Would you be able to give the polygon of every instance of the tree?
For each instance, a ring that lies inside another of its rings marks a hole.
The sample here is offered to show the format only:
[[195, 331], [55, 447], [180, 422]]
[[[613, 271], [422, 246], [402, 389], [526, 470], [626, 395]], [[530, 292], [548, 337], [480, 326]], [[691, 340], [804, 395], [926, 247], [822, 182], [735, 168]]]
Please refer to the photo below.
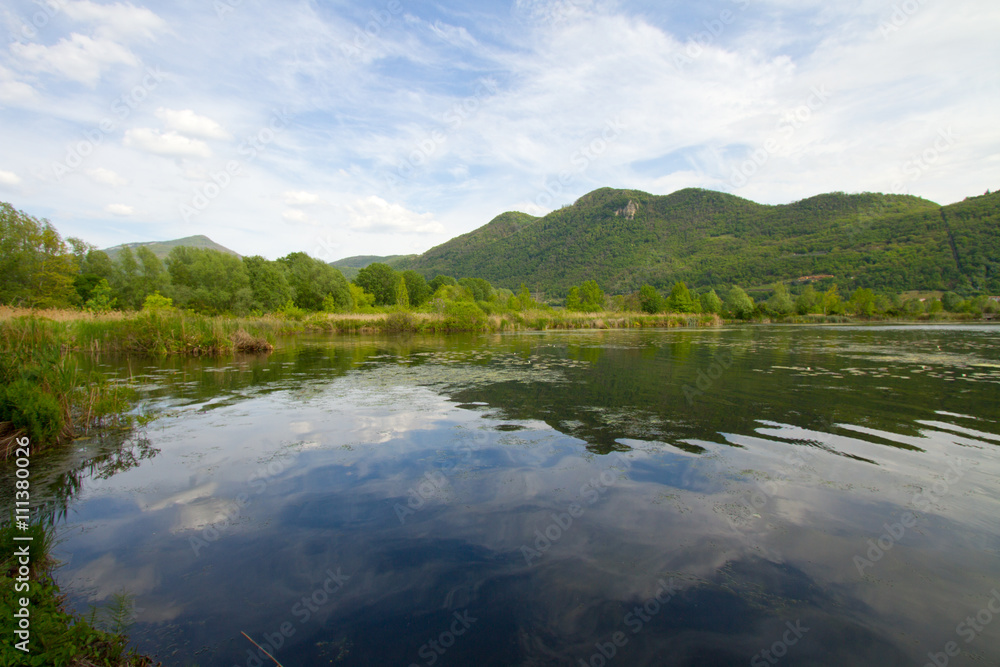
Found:
[[141, 305], [139, 294], [139, 266], [134, 254], [129, 246], [123, 246], [118, 255], [112, 285], [115, 291], [119, 307], [130, 309], [138, 309]]
[[810, 283], [798, 297], [795, 302], [795, 310], [800, 315], [805, 315], [819, 312], [821, 304], [821, 296]]
[[288, 282], [284, 265], [278, 262], [270, 261], [261, 256], [252, 256], [242, 258], [247, 271], [253, 302], [253, 308], [265, 312], [273, 312], [277, 310], [293, 298], [292, 289]]
[[942, 295], [941, 302], [945, 311], [952, 312], [960, 312], [963, 301], [962, 297], [954, 292], [947, 292]]
[[253, 304], [253, 294], [247, 269], [243, 261], [239, 257], [213, 249], [178, 246], [170, 251], [166, 263], [171, 279], [171, 291], [174, 302], [179, 306], [210, 314], [229, 312], [240, 313], [249, 312]]
[[439, 288], [445, 285], [457, 285], [457, 280], [453, 277], [442, 275], [437, 275], [434, 279], [430, 281], [429, 286], [431, 294], [433, 294], [437, 292]]
[[674, 284], [670, 295], [667, 299], [667, 308], [670, 312], [683, 313], [696, 313], [698, 310], [698, 304], [692, 297], [689, 290], [684, 283], [679, 281]]
[[701, 302], [702, 312], [706, 313], [719, 314], [723, 311], [723, 304], [721, 299], [713, 289], [701, 296]]
[[163, 263], [148, 247], [140, 246], [136, 251], [136, 256], [139, 266], [137, 278], [138, 282], [137, 292], [138, 298], [144, 300], [148, 295], [165, 289], [168, 279]]
[[734, 317], [742, 319], [749, 319], [753, 314], [755, 306], [753, 299], [749, 297], [745, 291], [739, 287], [733, 286], [728, 292], [725, 303], [726, 310], [731, 313]]
[[823, 313], [827, 315], [835, 314], [839, 314], [843, 312], [843, 307], [838, 290], [838, 286], [835, 284], [824, 293], [822, 300]]
[[518, 294], [516, 298], [516, 309], [523, 311], [536, 308], [538, 305], [533, 298], [529, 289], [523, 281], [520, 285]]
[[113, 291], [106, 278], [101, 278], [91, 291], [90, 296], [83, 306], [88, 311], [96, 313], [105, 313], [111, 310], [115, 304], [115, 300], [113, 296]]
[[871, 289], [863, 288], [858, 288], [852, 295], [848, 307], [853, 314], [865, 317], [870, 317], [874, 314], [876, 306], [876, 296]]
[[407, 270], [402, 273], [402, 277], [405, 282], [408, 295], [408, 299], [410, 307], [419, 307], [428, 301], [432, 293], [431, 289], [423, 275], [420, 274], [413, 270]]
[[395, 291], [395, 305], [403, 310], [408, 309], [410, 305], [408, 289], [407, 288], [407, 284], [404, 277], [400, 275]]
[[773, 293], [769, 300], [767, 305], [769, 310], [776, 315], [783, 316], [790, 314], [793, 310], [794, 306], [787, 287], [782, 282], [778, 282], [773, 285]]
[[487, 280], [480, 278], [463, 278], [458, 281], [458, 285], [467, 290], [470, 294], [473, 300], [478, 302], [482, 301], [486, 302], [494, 300], [495, 291], [492, 286]]
[[353, 302], [347, 282], [342, 273], [336, 268], [303, 252], [295, 252], [277, 260], [283, 266], [287, 280], [293, 294], [293, 302], [296, 307], [311, 311], [331, 310], [346, 311], [351, 309]]
[[22, 304], [27, 306], [64, 307], [80, 302], [74, 283], [78, 270], [78, 260], [49, 221], [37, 219], [13, 208], [10, 204], [0, 202], [0, 302], [8, 304]]
[[648, 284], [643, 284], [639, 291], [640, 306], [643, 312], [651, 314], [662, 312], [665, 308], [665, 301], [653, 286]]
[[396, 292], [399, 276], [391, 267], [383, 263], [373, 263], [359, 270], [353, 282], [374, 296], [376, 306], [390, 306], [396, 304]]
[[576, 287], [571, 288], [567, 297], [566, 306], [567, 310], [586, 312], [599, 312], [604, 310], [604, 304], [605, 296], [603, 291], [594, 280], [589, 280]]

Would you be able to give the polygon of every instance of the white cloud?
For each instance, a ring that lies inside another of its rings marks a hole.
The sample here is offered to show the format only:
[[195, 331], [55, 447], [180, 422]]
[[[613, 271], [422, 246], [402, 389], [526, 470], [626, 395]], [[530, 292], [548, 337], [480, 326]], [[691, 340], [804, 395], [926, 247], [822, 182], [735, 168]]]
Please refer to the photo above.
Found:
[[191, 137], [197, 137], [208, 139], [226, 140], [232, 138], [231, 134], [215, 121], [207, 117], [198, 115], [192, 110], [188, 109], [182, 110], [175, 110], [163, 108], [158, 108], [155, 113], [156, 117], [162, 120], [166, 129]]
[[418, 214], [398, 204], [392, 204], [376, 196], [371, 196], [357, 200], [352, 204], [347, 206], [350, 226], [355, 230], [374, 233], [441, 234], [445, 232], [443, 225], [435, 220], [430, 213]]
[[163, 132], [150, 128], [134, 128], [126, 131], [123, 143], [127, 146], [158, 155], [170, 157], [201, 157], [206, 158], [211, 156], [211, 151], [203, 141], [183, 136], [174, 131]]
[[65, 14], [76, 21], [97, 23], [96, 33], [100, 36], [122, 40], [151, 39], [155, 37], [155, 33], [164, 30], [167, 26], [166, 22], [149, 9], [134, 6], [130, 3], [99, 4], [86, 0], [80, 0], [73, 2], [59, 3]]
[[62, 39], [52, 47], [34, 43], [15, 43], [10, 46], [11, 52], [16, 56], [29, 68], [36, 71], [43, 71], [60, 75], [68, 79], [93, 87], [99, 82], [103, 68], [118, 64], [136, 66], [139, 62], [135, 55], [125, 46], [104, 38], [95, 39], [74, 32], [68, 39]]
[[308, 222], [309, 220], [308, 216], [302, 211], [298, 209], [287, 209], [282, 215], [283, 219], [290, 222]]
[[21, 178], [13, 172], [0, 170], [0, 186], [15, 186], [21, 184]]
[[126, 185], [129, 181], [112, 170], [105, 168], [99, 167], [85, 170], [84, 174], [96, 183], [118, 187]]
[[0, 64], [0, 103], [15, 104], [23, 104], [37, 100], [37, 93], [32, 86], [22, 81], [19, 81], [14, 72]]
[[320, 203], [320, 199], [319, 195], [305, 191], [288, 191], [284, 193], [286, 203], [290, 205], [308, 205]]
[[134, 215], [135, 211], [133, 207], [122, 204], [110, 204], [105, 207], [105, 211], [114, 215], [126, 217]]

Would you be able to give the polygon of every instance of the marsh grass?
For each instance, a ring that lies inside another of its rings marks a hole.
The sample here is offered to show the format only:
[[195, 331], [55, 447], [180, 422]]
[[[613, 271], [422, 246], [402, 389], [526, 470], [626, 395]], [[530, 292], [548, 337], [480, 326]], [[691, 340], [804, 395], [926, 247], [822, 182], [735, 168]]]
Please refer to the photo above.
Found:
[[[132, 598], [123, 592], [113, 597], [110, 604], [100, 610], [93, 608], [88, 619], [69, 612], [64, 605], [64, 598], [51, 573], [59, 565], [51, 554], [56, 541], [53, 527], [32, 523], [24, 530], [17, 528], [12, 515], [11, 521], [0, 525], [0, 543], [3, 547], [0, 568], [0, 630], [6, 639], [0, 646], [0, 664], [84, 667], [96, 666], [123, 667], [152, 667], [158, 663], [129, 649], [126, 633], [132, 623]], [[28, 597], [31, 623], [30, 653], [26, 654], [14, 647], [16, 623], [14, 614], [20, 607], [21, 597]], [[27, 578], [28, 590], [23, 590], [24, 581], [15, 549], [29, 544], [30, 553]], [[14, 537], [30, 537], [31, 541], [15, 541]], [[14, 588], [20, 582], [22, 590]]]

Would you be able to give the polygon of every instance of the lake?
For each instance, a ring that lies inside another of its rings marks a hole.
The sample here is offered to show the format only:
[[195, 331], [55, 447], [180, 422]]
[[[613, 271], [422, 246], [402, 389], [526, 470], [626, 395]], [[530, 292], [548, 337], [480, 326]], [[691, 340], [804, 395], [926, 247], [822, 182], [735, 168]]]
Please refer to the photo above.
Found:
[[274, 354], [223, 359], [101, 360], [108, 374], [133, 374], [142, 386], [143, 409], [160, 416], [122, 444], [112, 436], [78, 442], [70, 451], [36, 463], [34, 489], [46, 480], [60, 535], [58, 580], [76, 611], [107, 604], [118, 591], [134, 596], [133, 644], [170, 665], [274, 665], [248, 637], [284, 665], [853, 665], [1000, 665], [1000, 381], [1000, 326], [910, 326], [749, 326], [718, 329], [562, 332], [436, 337], [300, 337], [283, 340]]

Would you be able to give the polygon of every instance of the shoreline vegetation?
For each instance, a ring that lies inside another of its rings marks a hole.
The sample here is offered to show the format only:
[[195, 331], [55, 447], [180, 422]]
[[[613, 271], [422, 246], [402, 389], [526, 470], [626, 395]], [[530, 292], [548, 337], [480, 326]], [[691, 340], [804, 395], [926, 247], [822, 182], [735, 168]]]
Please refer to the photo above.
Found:
[[[65, 599], [52, 573], [60, 565], [51, 554], [54, 541], [54, 528], [38, 523], [30, 523], [26, 530], [16, 529], [13, 519], [0, 527], [0, 541], [3, 545], [3, 560], [0, 566], [0, 606], [3, 619], [0, 623], [5, 638], [13, 638], [18, 625], [14, 610], [20, 608], [20, 598], [26, 597], [30, 603], [30, 652], [26, 653], [12, 646], [14, 639], [5, 640], [0, 658], [0, 664], [9, 665], [19, 664], [52, 667], [158, 667], [160, 663], [129, 648], [128, 630], [132, 622], [132, 597], [123, 592], [113, 596], [110, 604], [102, 608], [92, 607], [87, 615], [74, 614], [65, 608]], [[15, 556], [18, 546], [31, 544], [28, 566], [23, 566]], [[14, 537], [31, 540], [16, 542]]]

